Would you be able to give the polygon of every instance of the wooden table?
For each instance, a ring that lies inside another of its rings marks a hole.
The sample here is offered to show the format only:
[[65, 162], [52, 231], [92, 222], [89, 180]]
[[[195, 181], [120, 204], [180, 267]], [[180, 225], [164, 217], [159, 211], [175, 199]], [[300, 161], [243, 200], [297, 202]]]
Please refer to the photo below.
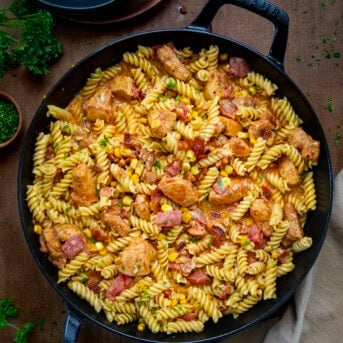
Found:
[[[339, 144], [339, 135], [343, 135], [342, 59], [332, 55], [336, 52], [342, 53], [342, 27], [340, 15], [342, 11], [342, 2], [329, 0], [323, 1], [274, 0], [275, 4], [285, 9], [290, 18], [289, 40], [285, 62], [286, 72], [307, 96], [319, 118], [327, 137], [335, 175], [343, 167], [342, 146], [343, 142]], [[60, 342], [62, 337], [66, 306], [50, 286], [37, 267], [29, 251], [20, 226], [16, 194], [16, 177], [20, 147], [24, 134], [19, 141], [8, 149], [0, 150], [0, 180], [2, 189], [0, 198], [0, 298], [12, 297], [20, 311], [20, 315], [16, 321], [19, 325], [30, 319], [46, 319], [45, 331], [39, 331], [32, 337], [31, 342]], [[25, 130], [29, 124], [44, 96], [52, 86], [70, 67], [93, 50], [114, 39], [132, 33], [161, 28], [183, 28], [190, 23], [206, 2], [206, 0], [172, 0], [165, 1], [153, 10], [131, 21], [103, 26], [95, 26], [76, 24], [57, 19], [55, 34], [64, 46], [64, 55], [52, 68], [48, 75], [40, 79], [31, 78], [23, 69], [10, 70], [0, 82], [0, 89], [6, 91], [15, 97], [23, 108]], [[274, 29], [271, 24], [258, 16], [232, 6], [224, 6], [213, 21], [213, 32], [224, 34], [241, 41], [264, 53], [268, 52]], [[125, 342], [122, 338], [113, 335], [85, 321], [82, 326], [78, 342]], [[274, 324], [272, 319], [231, 338], [233, 342], [246, 338], [253, 342], [260, 342], [266, 329]], [[0, 342], [11, 342], [14, 333], [9, 329], [1, 329], [0, 334]], [[186, 6], [187, 14], [181, 14], [179, 10], [180, 5]], [[4, 0], [1, 5], [10, 1]]]

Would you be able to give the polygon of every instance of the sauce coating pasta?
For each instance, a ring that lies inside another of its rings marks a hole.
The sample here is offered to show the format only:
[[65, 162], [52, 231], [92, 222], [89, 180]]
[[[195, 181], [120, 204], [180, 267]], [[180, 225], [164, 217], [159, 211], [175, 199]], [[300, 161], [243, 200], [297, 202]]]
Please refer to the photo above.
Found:
[[41, 247], [58, 270], [58, 283], [64, 283], [98, 312], [103, 311], [108, 321], [122, 325], [138, 320], [138, 331], [148, 327], [153, 333], [201, 332], [207, 320], [216, 322], [224, 315], [239, 316], [260, 301], [276, 298], [277, 278], [294, 270], [293, 254], [311, 247], [312, 240], [303, 230], [308, 211], [316, 209], [316, 195], [312, 169], [319, 156], [320, 144], [301, 128], [302, 121], [286, 97], [276, 97], [277, 85], [262, 75], [251, 70], [244, 58], [229, 56], [215, 45], [194, 53], [187, 47], [179, 50], [169, 43], [152, 47], [138, 46], [137, 51], [124, 53], [122, 61], [104, 70], [97, 68], [80, 91], [64, 109], [50, 103], [47, 114], [53, 117], [49, 132], [38, 134], [34, 156], [33, 183], [27, 190], [27, 203], [33, 217], [34, 229], [39, 236]]

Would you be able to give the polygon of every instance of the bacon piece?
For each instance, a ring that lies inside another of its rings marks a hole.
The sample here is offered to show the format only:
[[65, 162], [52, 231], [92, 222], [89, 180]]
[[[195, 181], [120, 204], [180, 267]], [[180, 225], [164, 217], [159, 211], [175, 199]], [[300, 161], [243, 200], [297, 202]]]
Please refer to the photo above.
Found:
[[188, 276], [188, 280], [193, 284], [198, 286], [211, 284], [212, 283], [212, 279], [204, 272], [201, 270], [197, 270]]
[[230, 284], [226, 284], [221, 291], [221, 294], [219, 295], [219, 299], [224, 300], [229, 297], [227, 296], [231, 294], [232, 294], [233, 290], [233, 288]]
[[198, 159], [203, 158], [205, 155], [205, 142], [203, 138], [199, 136], [196, 136], [192, 142], [191, 140], [191, 148], [194, 152], [194, 153], [197, 158]]
[[194, 312], [190, 313], [189, 313], [181, 317], [183, 320], [187, 321], [191, 321], [196, 319], [197, 318], [197, 314]]
[[257, 226], [259, 225], [254, 224], [250, 226], [250, 229], [248, 233], [248, 238], [253, 242], [258, 245], [261, 245], [263, 241], [264, 237], [262, 230]]
[[218, 248], [227, 241], [227, 239], [225, 233], [223, 229], [217, 226], [213, 226], [211, 231], [212, 237], [212, 243], [214, 247]]
[[231, 57], [229, 60], [230, 70], [229, 68], [229, 73], [231, 77], [237, 77], [241, 78], [246, 77], [249, 72], [250, 72], [250, 68], [248, 64], [243, 58], [235, 57]]
[[138, 139], [137, 135], [131, 134], [125, 131], [123, 141], [124, 146], [131, 148], [135, 148], [140, 145], [140, 143]]
[[176, 49], [172, 46], [167, 45], [163, 45], [158, 47], [156, 51], [157, 56], [166, 69], [168, 73], [169, 73], [178, 79], [187, 82], [191, 79], [192, 75], [191, 74], [183, 63], [178, 59], [175, 51]]
[[100, 272], [93, 270], [89, 271], [87, 274], [88, 279], [87, 286], [87, 287], [93, 291], [98, 291], [99, 287], [99, 283], [101, 279], [101, 275]]
[[158, 212], [156, 216], [155, 222], [157, 226], [164, 227], [172, 227], [181, 223], [182, 217], [182, 212], [179, 210], [171, 210], [173, 211], [162, 212]]
[[189, 110], [187, 106], [183, 102], [179, 102], [181, 103], [178, 103], [175, 110], [177, 115], [177, 117], [180, 121], [187, 122], [190, 120], [189, 115]]
[[126, 289], [129, 288], [133, 280], [132, 277], [123, 274], [119, 274], [111, 283], [107, 289], [106, 292], [106, 297], [112, 301]]
[[181, 172], [182, 168], [182, 161], [177, 159], [175, 160], [174, 160], [164, 167], [163, 171], [169, 175], [169, 176], [173, 177], [177, 175]]
[[104, 241], [108, 239], [109, 236], [107, 232], [100, 227], [96, 226], [98, 227], [95, 227], [91, 228], [92, 237], [100, 241]]
[[197, 191], [193, 186], [193, 184], [189, 181], [184, 179], [180, 176], [170, 177], [164, 176], [158, 185], [158, 188], [169, 198], [178, 204], [184, 207], [187, 207], [197, 202], [198, 200], [198, 195]]
[[83, 239], [82, 235], [74, 235], [70, 237], [69, 237], [62, 246], [62, 250], [64, 255], [67, 259], [71, 259], [73, 258], [79, 253], [85, 249], [85, 243]]

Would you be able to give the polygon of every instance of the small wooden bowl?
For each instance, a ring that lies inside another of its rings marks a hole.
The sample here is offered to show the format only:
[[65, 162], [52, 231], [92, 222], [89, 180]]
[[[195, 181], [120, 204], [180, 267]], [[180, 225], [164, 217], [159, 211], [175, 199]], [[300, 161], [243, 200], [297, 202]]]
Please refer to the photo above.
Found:
[[2, 91], [0, 91], [0, 100], [5, 101], [14, 105], [17, 111], [18, 115], [18, 124], [17, 129], [11, 138], [4, 142], [0, 143], [0, 149], [6, 147], [12, 143], [19, 135], [21, 131], [22, 127], [22, 123], [23, 121], [21, 108], [19, 106], [17, 102], [13, 97], [6, 93]]

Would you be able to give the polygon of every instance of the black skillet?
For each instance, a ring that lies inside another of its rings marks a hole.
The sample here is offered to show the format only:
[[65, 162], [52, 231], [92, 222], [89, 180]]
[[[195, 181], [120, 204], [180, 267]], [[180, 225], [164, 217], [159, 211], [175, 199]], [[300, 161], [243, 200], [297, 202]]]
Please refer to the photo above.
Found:
[[[283, 10], [266, 1], [256, 0], [210, 0], [195, 20], [185, 29], [171, 29], [146, 32], [132, 35], [116, 40], [97, 50], [83, 59], [64, 75], [51, 90], [38, 109], [27, 132], [20, 157], [18, 180], [18, 198], [20, 215], [24, 233], [34, 259], [51, 285], [67, 304], [68, 312], [66, 320], [63, 342], [68, 343], [76, 342], [83, 319], [86, 319], [113, 333], [132, 339], [148, 342], [207, 342], [218, 340], [252, 326], [269, 317], [292, 296], [315, 262], [324, 241], [329, 223], [332, 199], [332, 174], [330, 158], [327, 143], [321, 126], [311, 106], [303, 94], [284, 71], [284, 57], [287, 43], [288, 23], [288, 16]], [[216, 324], [210, 322], [206, 323], [204, 332], [198, 334], [192, 333], [170, 336], [163, 333], [153, 334], [147, 330], [143, 333], [138, 331], [136, 323], [120, 326], [108, 323], [103, 313], [97, 314], [93, 308], [62, 284], [57, 284], [57, 269], [48, 261], [46, 254], [39, 253], [39, 243], [37, 235], [33, 232], [32, 217], [27, 207], [25, 199], [26, 186], [33, 182], [32, 167], [32, 159], [36, 137], [42, 131], [47, 131], [51, 120], [46, 118], [47, 104], [55, 104], [62, 107], [66, 106], [76, 93], [86, 82], [88, 76], [98, 67], [104, 69], [118, 62], [125, 51], [135, 51], [138, 44], [149, 46], [172, 41], [178, 47], [190, 46], [195, 52], [214, 44], [218, 45], [221, 51], [225, 51], [231, 56], [243, 56], [254, 70], [264, 75], [279, 86], [277, 97], [286, 96], [291, 102], [295, 111], [304, 121], [303, 127], [315, 139], [321, 141], [321, 151], [317, 166], [314, 170], [314, 178], [317, 191], [317, 209], [310, 213], [304, 229], [306, 234], [313, 237], [313, 246], [295, 257], [295, 271], [277, 280], [277, 299], [261, 302], [235, 320], [230, 316], [225, 316]], [[225, 4], [233, 4], [254, 12], [273, 22], [275, 29], [274, 37], [268, 57], [241, 43], [220, 35], [209, 33], [209, 27], [216, 13]]]

